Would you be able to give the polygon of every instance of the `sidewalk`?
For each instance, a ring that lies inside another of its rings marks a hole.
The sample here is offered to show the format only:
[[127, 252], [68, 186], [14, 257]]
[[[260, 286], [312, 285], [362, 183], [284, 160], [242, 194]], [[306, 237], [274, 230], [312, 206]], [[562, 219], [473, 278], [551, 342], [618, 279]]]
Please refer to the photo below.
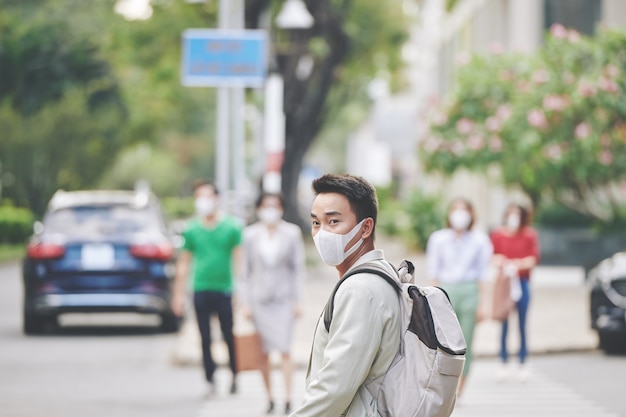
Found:
[[[531, 279], [531, 301], [528, 320], [528, 346], [531, 355], [594, 349], [597, 345], [597, 338], [594, 332], [590, 329], [588, 289], [584, 281], [584, 272], [582, 268], [573, 267], [539, 266], [535, 270]], [[308, 269], [305, 290], [304, 309], [303, 316], [296, 326], [292, 353], [294, 361], [299, 368], [306, 369], [308, 362], [314, 327], [326, 302], [328, 297], [338, 278], [335, 269], [322, 264], [317, 258], [314, 247], [310, 245], [307, 249], [311, 264]], [[192, 318], [183, 325], [172, 352], [172, 360], [174, 364], [182, 366], [199, 366], [201, 362], [200, 342], [195, 323]], [[478, 324], [474, 338], [474, 351], [476, 357], [494, 357], [499, 351], [500, 323], [492, 321], [485, 321]], [[405, 258], [414, 262], [417, 271], [416, 275], [418, 284], [423, 286], [425, 274], [425, 262], [423, 254], [409, 252], [399, 243], [381, 238], [377, 243], [377, 247], [384, 249], [387, 259], [396, 264]], [[517, 322], [514, 316], [510, 321], [509, 348], [510, 352], [516, 352], [519, 345], [516, 329]], [[214, 355], [219, 364], [227, 365], [227, 350], [222, 342], [217, 341], [213, 346]], [[219, 326], [214, 322], [215, 333], [219, 335]]]

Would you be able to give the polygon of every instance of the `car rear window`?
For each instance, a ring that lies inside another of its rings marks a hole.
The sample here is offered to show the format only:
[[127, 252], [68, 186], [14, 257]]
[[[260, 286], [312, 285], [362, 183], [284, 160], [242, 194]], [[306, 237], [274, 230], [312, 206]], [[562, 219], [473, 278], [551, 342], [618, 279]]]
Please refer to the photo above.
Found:
[[46, 232], [53, 233], [58, 233], [71, 236], [85, 235], [141, 233], [148, 233], [161, 232], [163, 228], [163, 223], [154, 207], [149, 206], [140, 208], [124, 205], [99, 205], [97, 206], [79, 206], [60, 209], [47, 214], [44, 222]]

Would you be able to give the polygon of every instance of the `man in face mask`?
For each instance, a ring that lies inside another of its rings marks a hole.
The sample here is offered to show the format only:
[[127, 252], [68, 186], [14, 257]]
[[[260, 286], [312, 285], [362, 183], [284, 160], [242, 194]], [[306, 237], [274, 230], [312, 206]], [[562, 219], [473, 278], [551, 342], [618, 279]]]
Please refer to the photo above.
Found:
[[[340, 286], [335, 295], [332, 321], [327, 332], [323, 320], [319, 321], [315, 332], [303, 404], [291, 416], [312, 417], [344, 416], [351, 417], [372, 415], [375, 402], [363, 384], [386, 373], [399, 347], [401, 322], [399, 300], [394, 288], [378, 276], [367, 273], [358, 273], [348, 279]], [[362, 178], [349, 175], [325, 175], [313, 182], [313, 189], [316, 195], [311, 210], [312, 235], [316, 247], [324, 263], [336, 268], [340, 279], [348, 271], [366, 263], [388, 269], [390, 276], [396, 276], [393, 267], [385, 260], [383, 251], [374, 248], [374, 236], [378, 207], [377, 197], [374, 188]]]
[[208, 396], [213, 396], [215, 392], [213, 377], [216, 366], [211, 354], [211, 341], [210, 316], [216, 314], [219, 318], [221, 330], [229, 352], [230, 365], [233, 375], [230, 392], [235, 393], [237, 389], [235, 377], [236, 369], [233, 331], [233, 319], [232, 302], [233, 282], [234, 268], [241, 264], [242, 226], [238, 220], [221, 214], [218, 210], [218, 191], [212, 183], [207, 181], [198, 181], [194, 188], [196, 217], [190, 221], [183, 233], [184, 243], [177, 262], [172, 301], [172, 310], [179, 316], [183, 316], [186, 297], [186, 281], [191, 272], [193, 279], [193, 299], [202, 345], [204, 372], [208, 385]]

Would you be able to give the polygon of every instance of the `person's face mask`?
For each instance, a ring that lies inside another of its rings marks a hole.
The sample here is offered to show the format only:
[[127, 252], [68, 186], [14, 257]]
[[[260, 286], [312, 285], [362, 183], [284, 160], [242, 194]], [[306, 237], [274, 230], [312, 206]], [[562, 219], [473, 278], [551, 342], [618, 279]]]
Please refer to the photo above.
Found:
[[472, 219], [471, 220], [471, 215], [467, 210], [459, 209], [454, 209], [449, 215], [449, 222], [453, 229], [458, 230], [466, 230], [470, 224]]
[[206, 216], [210, 215], [214, 213], [216, 209], [216, 202], [214, 198], [206, 197], [198, 197], [195, 201], [195, 209], [197, 214], [201, 216]]
[[276, 224], [282, 219], [283, 211], [276, 207], [266, 207], [258, 210], [257, 215], [261, 222], [272, 225]]
[[350, 231], [346, 234], [343, 235], [329, 232], [321, 229], [318, 232], [313, 238], [315, 245], [323, 261], [330, 266], [337, 266], [344, 262], [344, 260], [356, 251], [363, 244], [363, 239], [361, 239], [350, 248], [347, 250], [343, 250], [346, 246], [356, 235], [360, 230], [365, 219], [360, 222]]
[[513, 230], [517, 230], [520, 226], [521, 220], [519, 215], [515, 214], [511, 214], [507, 217], [506, 221], [506, 225], [509, 229]]

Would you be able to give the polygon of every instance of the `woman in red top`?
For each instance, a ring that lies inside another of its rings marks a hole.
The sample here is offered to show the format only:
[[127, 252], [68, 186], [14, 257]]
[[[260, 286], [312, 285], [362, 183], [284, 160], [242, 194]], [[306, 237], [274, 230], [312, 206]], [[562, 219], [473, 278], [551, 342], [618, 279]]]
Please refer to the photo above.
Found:
[[[531, 271], [537, 264], [539, 260], [539, 245], [537, 232], [530, 225], [530, 214], [526, 208], [517, 204], [510, 204], [504, 212], [504, 225], [490, 233], [494, 251], [493, 263], [500, 274], [518, 275], [521, 288], [521, 295], [516, 303], [519, 324], [520, 338], [520, 345], [519, 358], [521, 370], [519, 375], [522, 379], [527, 377], [527, 372], [523, 366], [527, 356], [526, 329], [526, 320], [530, 297], [529, 280]], [[500, 358], [505, 366], [509, 358], [506, 343], [508, 329], [508, 319], [504, 319], [502, 325]], [[499, 377], [505, 377], [505, 373], [501, 373]]]

